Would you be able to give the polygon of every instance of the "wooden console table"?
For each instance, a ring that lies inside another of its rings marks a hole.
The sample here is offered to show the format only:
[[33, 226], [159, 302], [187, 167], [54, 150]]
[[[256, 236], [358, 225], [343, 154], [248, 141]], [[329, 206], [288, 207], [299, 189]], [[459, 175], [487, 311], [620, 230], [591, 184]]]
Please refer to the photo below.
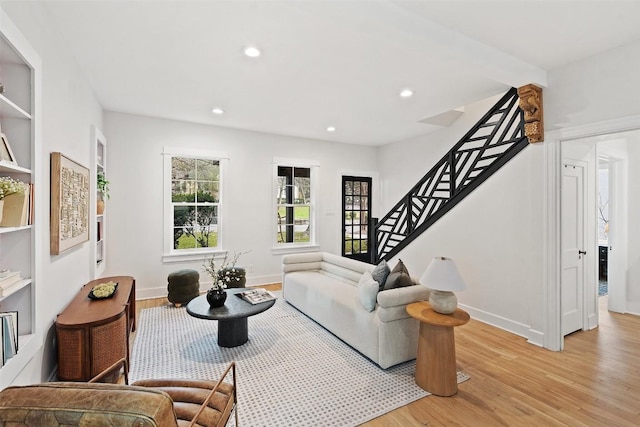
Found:
[[[129, 333], [135, 330], [136, 323], [135, 314], [135, 279], [129, 276], [115, 276], [97, 279], [84, 285], [76, 296], [56, 319], [56, 327], [58, 354], [58, 379], [62, 381], [87, 381], [123, 357], [129, 362]], [[113, 297], [104, 299], [92, 300], [87, 296], [95, 285], [111, 281], [118, 283], [118, 287]]]
[[457, 379], [454, 332], [454, 327], [466, 324], [470, 318], [469, 314], [458, 308], [454, 313], [447, 315], [435, 312], [427, 302], [422, 301], [409, 304], [406, 309], [409, 315], [421, 322], [420, 326], [416, 365], [415, 381], [423, 389], [435, 395], [442, 396], [451, 396], [457, 393]]

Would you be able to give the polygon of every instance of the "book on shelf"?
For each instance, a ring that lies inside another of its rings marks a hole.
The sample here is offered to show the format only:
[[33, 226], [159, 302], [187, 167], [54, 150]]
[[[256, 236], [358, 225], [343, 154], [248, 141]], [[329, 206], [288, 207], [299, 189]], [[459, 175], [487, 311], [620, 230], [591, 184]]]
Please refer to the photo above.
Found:
[[8, 312], [0, 312], [0, 320], [2, 323], [2, 343], [3, 351], [2, 359], [4, 364], [12, 357], [16, 355], [18, 350], [18, 311], [10, 311]]
[[0, 291], [11, 287], [22, 280], [21, 276], [19, 271], [9, 271], [0, 277]]
[[25, 190], [23, 194], [12, 194], [5, 197], [2, 216], [2, 220], [0, 222], [0, 226], [5, 227], [12, 227], [25, 226], [29, 224], [30, 218], [29, 212], [31, 201], [31, 188], [30, 184], [24, 183], [23, 184]]
[[34, 189], [34, 185], [35, 184], [31, 183], [29, 185], [30, 189], [29, 208], [29, 213], [28, 224], [31, 225], [34, 223], [34, 204], [35, 198]]
[[236, 295], [246, 301], [254, 305], [265, 302], [275, 300], [277, 297], [270, 292], [264, 289], [260, 288], [254, 289], [236, 293]]
[[3, 330], [2, 319], [0, 319], [0, 367], [4, 366], [5, 362], [4, 351], [4, 347], [5, 335]]
[[10, 295], [20, 288], [22, 288], [22, 278], [19, 279], [21, 280], [19, 280], [13, 284], [5, 288], [0, 288], [0, 298], [6, 296]]

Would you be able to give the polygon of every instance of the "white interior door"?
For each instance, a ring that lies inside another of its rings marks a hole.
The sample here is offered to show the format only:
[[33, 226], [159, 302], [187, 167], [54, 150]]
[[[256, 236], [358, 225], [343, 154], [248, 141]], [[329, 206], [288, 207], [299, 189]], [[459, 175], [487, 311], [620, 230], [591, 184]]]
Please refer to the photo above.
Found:
[[584, 284], [584, 231], [585, 215], [584, 180], [585, 166], [578, 163], [566, 162], [563, 166], [561, 194], [562, 194], [561, 228], [562, 232], [561, 239], [562, 262], [561, 271], [561, 304], [562, 316], [561, 323], [563, 336], [583, 328]]

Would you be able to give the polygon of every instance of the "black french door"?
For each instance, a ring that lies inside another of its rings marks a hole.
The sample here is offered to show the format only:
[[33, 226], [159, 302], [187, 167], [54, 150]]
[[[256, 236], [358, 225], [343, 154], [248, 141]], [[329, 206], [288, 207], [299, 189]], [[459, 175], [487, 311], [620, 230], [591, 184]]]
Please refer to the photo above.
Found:
[[371, 212], [371, 195], [372, 179], [368, 177], [342, 176], [342, 256], [366, 262], [369, 262], [370, 258], [368, 239], [368, 224]]

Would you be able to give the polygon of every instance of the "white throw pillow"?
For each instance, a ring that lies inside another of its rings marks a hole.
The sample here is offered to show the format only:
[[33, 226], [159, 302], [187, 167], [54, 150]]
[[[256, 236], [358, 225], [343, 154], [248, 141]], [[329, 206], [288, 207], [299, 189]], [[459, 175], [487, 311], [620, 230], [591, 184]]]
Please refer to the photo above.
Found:
[[372, 275], [369, 271], [365, 271], [359, 281], [358, 286], [358, 298], [361, 304], [366, 310], [370, 312], [374, 310], [375, 308], [377, 298], [377, 294], [379, 290], [379, 285], [377, 281], [373, 279]]

